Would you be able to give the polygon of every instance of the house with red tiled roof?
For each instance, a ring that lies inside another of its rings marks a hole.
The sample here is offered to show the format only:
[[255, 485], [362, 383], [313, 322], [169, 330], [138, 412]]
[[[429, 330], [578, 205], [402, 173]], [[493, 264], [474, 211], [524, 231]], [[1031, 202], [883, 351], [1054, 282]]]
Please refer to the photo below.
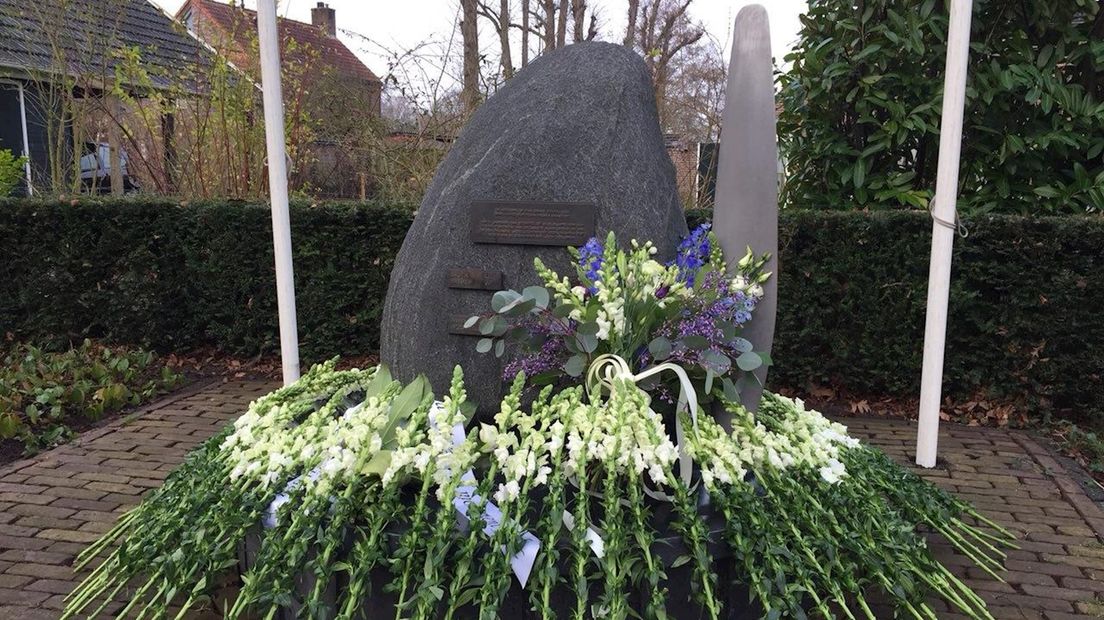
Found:
[[[365, 121], [379, 117], [382, 82], [338, 37], [336, 11], [323, 2], [311, 9], [311, 23], [282, 18], [278, 20], [283, 71], [282, 79], [290, 154], [293, 159], [291, 186], [322, 196], [345, 197], [355, 195], [363, 180], [365, 166], [358, 145]], [[215, 0], [187, 0], [177, 12], [176, 19], [192, 33], [246, 74], [259, 82], [259, 61], [256, 12], [233, 2], [229, 4]], [[292, 148], [295, 144], [304, 145], [301, 149]]]
[[[382, 81], [337, 37], [336, 12], [323, 1], [311, 10], [312, 24], [284, 18], [278, 19], [282, 58], [285, 63], [308, 61], [315, 71], [331, 71], [346, 78], [355, 80], [378, 91]], [[233, 3], [228, 4], [214, 0], [187, 0], [177, 12], [176, 18], [201, 39], [219, 51], [241, 58], [248, 54], [255, 45], [257, 29], [256, 12]]]

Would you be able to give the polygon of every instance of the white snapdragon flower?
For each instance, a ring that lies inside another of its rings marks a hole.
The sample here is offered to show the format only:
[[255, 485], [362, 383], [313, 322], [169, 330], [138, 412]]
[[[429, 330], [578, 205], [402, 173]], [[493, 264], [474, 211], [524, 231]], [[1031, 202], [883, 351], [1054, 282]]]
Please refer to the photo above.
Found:
[[827, 464], [820, 469], [820, 474], [823, 479], [830, 484], [838, 484], [842, 478], [846, 476], [846, 468], [841, 462], [833, 458], [829, 460]]
[[495, 501], [500, 504], [505, 504], [516, 499], [520, 492], [520, 486], [516, 480], [511, 480], [503, 484], [499, 485], [498, 489], [494, 494]]
[[596, 336], [597, 340], [609, 340], [611, 328], [614, 326], [607, 315], [605, 310], [600, 310], [596, 318], [598, 329]]
[[649, 469], [649, 478], [657, 485], [667, 484], [667, 473], [665, 469], [658, 464], [653, 464]]
[[642, 266], [642, 271], [644, 275], [654, 278], [665, 274], [666, 268], [655, 260], [647, 260]]

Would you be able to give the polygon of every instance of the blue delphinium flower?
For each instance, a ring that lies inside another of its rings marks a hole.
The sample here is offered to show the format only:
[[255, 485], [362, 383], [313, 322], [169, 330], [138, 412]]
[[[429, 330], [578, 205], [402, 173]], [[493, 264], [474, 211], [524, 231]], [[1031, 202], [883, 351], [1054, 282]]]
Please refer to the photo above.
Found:
[[697, 227], [680, 243], [673, 264], [679, 268], [679, 279], [689, 286], [693, 286], [697, 271], [707, 262], [710, 256], [711, 248], [708, 232], [711, 225], [706, 223]]
[[[604, 249], [600, 241], [596, 238], [592, 236], [587, 242], [579, 251], [579, 265], [585, 269], [586, 276], [590, 282], [595, 282], [599, 280], [599, 270], [602, 268]], [[588, 288], [592, 294], [597, 290], [593, 285]]]

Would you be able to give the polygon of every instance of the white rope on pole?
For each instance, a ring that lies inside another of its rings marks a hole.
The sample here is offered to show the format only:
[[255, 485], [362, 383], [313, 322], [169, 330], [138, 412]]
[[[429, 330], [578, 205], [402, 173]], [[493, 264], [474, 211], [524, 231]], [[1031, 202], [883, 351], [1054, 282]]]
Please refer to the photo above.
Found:
[[944, 224], [957, 221], [956, 210], [972, 10], [972, 0], [952, 0], [951, 6], [942, 112], [936, 193], [932, 213], [933, 219], [923, 363], [916, 454], [916, 464], [925, 467], [934, 467], [936, 463], [939, 421], [953, 244], [955, 228]]
[[281, 90], [281, 69], [275, 0], [259, 0], [257, 10], [267, 154], [268, 165], [279, 318], [282, 367], [284, 384], [291, 384], [299, 378], [299, 363], [292, 254], [288, 200], [286, 149], [284, 129], [284, 115]]

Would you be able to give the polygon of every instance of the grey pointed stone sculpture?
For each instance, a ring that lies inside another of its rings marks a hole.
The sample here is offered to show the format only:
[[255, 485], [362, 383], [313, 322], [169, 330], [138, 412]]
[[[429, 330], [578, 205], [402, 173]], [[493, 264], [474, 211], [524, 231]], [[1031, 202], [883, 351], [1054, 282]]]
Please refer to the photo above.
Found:
[[[777, 310], [778, 166], [773, 70], [767, 9], [757, 4], [742, 8], [736, 18], [722, 129], [714, 209], [713, 229], [732, 270], [749, 245], [756, 254], [771, 253], [771, 259], [764, 269], [775, 274], [764, 286], [765, 296], [756, 309], [753, 319], [741, 334], [759, 351], [770, 352], [772, 344]], [[762, 394], [762, 386], [750, 380], [741, 392], [741, 402], [752, 411], [756, 410]], [[762, 368], [754, 372], [762, 383], [766, 380], [767, 368]]]
[[[601, 239], [612, 229], [621, 242], [652, 240], [660, 247], [660, 259], [668, 259], [687, 230], [672, 165], [659, 126], [652, 85], [642, 58], [624, 46], [602, 43], [580, 43], [543, 55], [517, 74], [476, 111], [436, 173], [398, 255], [391, 278], [381, 326], [381, 359], [403, 381], [425, 372], [438, 395], [446, 391], [454, 364], [462, 364], [470, 397], [485, 411], [497, 410], [502, 388], [503, 360], [475, 352], [476, 336], [452, 334], [463, 317], [488, 311], [492, 291], [500, 276], [505, 288], [519, 289], [538, 283], [533, 267], [535, 255], [565, 275], [574, 276], [565, 247], [474, 243], [468, 230], [473, 203], [488, 201], [579, 203], [594, 205], [594, 230]], [[466, 269], [466, 283], [453, 280], [458, 269]]]

